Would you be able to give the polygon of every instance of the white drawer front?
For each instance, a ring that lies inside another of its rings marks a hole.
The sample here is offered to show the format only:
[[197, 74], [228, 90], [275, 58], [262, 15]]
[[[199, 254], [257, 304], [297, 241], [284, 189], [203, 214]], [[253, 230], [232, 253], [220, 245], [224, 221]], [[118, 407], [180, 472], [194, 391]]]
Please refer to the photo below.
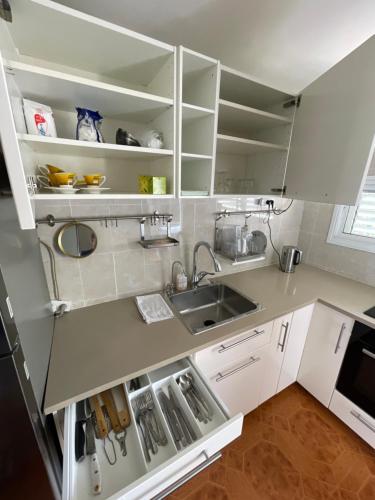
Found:
[[329, 407], [330, 410], [344, 422], [363, 439], [373, 447], [375, 448], [375, 419], [370, 416], [349, 400], [335, 389]]
[[246, 414], [255, 409], [259, 403], [261, 385], [261, 381], [263, 377], [264, 363], [264, 349], [259, 349], [253, 353], [217, 370], [206, 376], [207, 381], [213, 392], [219, 396], [228, 409], [230, 415], [235, 415], [240, 412]]
[[240, 359], [270, 342], [272, 330], [272, 321], [254, 329], [250, 330], [221, 343], [198, 352], [195, 356], [195, 362], [205, 374], [209, 374], [214, 370], [218, 368]]
[[[102, 477], [102, 493], [95, 498], [147, 500], [159, 494], [192, 470], [209, 461], [221, 449], [241, 434], [243, 419], [241, 413], [229, 419], [223, 406], [205, 384], [199, 374], [189, 360], [184, 359], [143, 376], [142, 381], [144, 387], [130, 394], [127, 383], [125, 387], [131, 416], [131, 424], [127, 430], [126, 444], [128, 453], [123, 458], [112, 431], [111, 436], [116, 447], [117, 461], [114, 465], [110, 465], [105, 457], [103, 441], [96, 439], [96, 449]], [[63, 500], [92, 500], [93, 497], [90, 490], [90, 470], [88, 457], [78, 464], [75, 460], [74, 446], [75, 436], [76, 404], [66, 409], [64, 435]], [[135, 422], [135, 397], [146, 390], [151, 390], [156, 406], [156, 410], [169, 442], [166, 446], [160, 447], [156, 455], [151, 455], [151, 463], [146, 462], [138, 426]], [[168, 426], [160, 407], [158, 396], [168, 385], [172, 386], [180, 405], [197, 435], [197, 440], [183, 450], [177, 450]], [[187, 372], [192, 373], [199, 388], [212, 410], [212, 420], [206, 423], [196, 420], [176, 382], [178, 376]]]

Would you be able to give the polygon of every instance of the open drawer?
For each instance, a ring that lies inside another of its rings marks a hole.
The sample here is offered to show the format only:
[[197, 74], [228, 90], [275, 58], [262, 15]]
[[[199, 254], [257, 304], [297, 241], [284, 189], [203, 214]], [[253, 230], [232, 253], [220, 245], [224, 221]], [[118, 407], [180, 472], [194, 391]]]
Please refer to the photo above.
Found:
[[[102, 493], [94, 496], [91, 492], [90, 483], [90, 459], [86, 456], [82, 462], [76, 462], [74, 449], [75, 437], [76, 404], [69, 406], [66, 410], [64, 432], [63, 499], [67, 500], [114, 499], [141, 499], [162, 498], [219, 457], [218, 452], [229, 443], [241, 434], [243, 419], [242, 413], [230, 418], [223, 405], [205, 384], [198, 370], [189, 359], [186, 358], [141, 376], [141, 388], [133, 392], [129, 391], [129, 383], [125, 383], [125, 391], [131, 416], [131, 423], [127, 430], [126, 444], [127, 454], [124, 458], [120, 453], [118, 443], [113, 439], [116, 448], [117, 460], [114, 465], [110, 465], [104, 453], [103, 441], [96, 438], [96, 448], [102, 479]], [[167, 438], [167, 444], [159, 447], [157, 455], [150, 454], [151, 462], [146, 461], [141, 432], [136, 420], [137, 409], [136, 398], [145, 391], [151, 391], [157, 415]], [[160, 404], [160, 391], [166, 391], [170, 385], [181, 407], [196, 435], [196, 441], [178, 451]], [[179, 386], [176, 382], [179, 376], [188, 373], [193, 375], [196, 385], [211, 409], [211, 419], [206, 423], [196, 420]]]

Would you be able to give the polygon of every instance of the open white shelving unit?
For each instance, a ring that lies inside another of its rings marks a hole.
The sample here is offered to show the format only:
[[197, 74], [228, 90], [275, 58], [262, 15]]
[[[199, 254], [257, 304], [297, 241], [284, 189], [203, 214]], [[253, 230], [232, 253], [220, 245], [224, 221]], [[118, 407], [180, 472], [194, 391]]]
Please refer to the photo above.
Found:
[[215, 193], [221, 196], [227, 194], [243, 195], [260, 194], [279, 195], [283, 193], [285, 172], [294, 118], [295, 106], [292, 101], [296, 102], [295, 97], [285, 92], [272, 88], [250, 76], [231, 69], [225, 66], [221, 66], [218, 118], [216, 162], [215, 175]]
[[[13, 21], [8, 28], [13, 47], [0, 46], [5, 79], [3, 83], [7, 94], [2, 102], [15, 129], [14, 140], [10, 146], [14, 175], [11, 179], [13, 190], [17, 192], [17, 185], [24, 183], [20, 188], [24, 197], [27, 176], [37, 176], [39, 165], [52, 164], [81, 176], [90, 173], [102, 173], [107, 179], [105, 186], [112, 190], [94, 195], [79, 194], [69, 195], [50, 194], [42, 191], [29, 194], [30, 200], [51, 199], [102, 199], [175, 197], [176, 175], [176, 48], [48, 0], [20, 0], [12, 7]], [[22, 101], [23, 97], [52, 107], [58, 138], [38, 136], [27, 134], [23, 114]], [[75, 107], [97, 110], [103, 117], [102, 131], [105, 143], [95, 143], [76, 140], [77, 113]], [[147, 131], [154, 130], [162, 133], [164, 142], [163, 149], [116, 145], [116, 132], [118, 128], [128, 131], [140, 142]], [[167, 176], [167, 195], [138, 194], [138, 175]], [[33, 205], [22, 200], [24, 213], [22, 228], [33, 227]], [[198, 106], [193, 105], [185, 110], [189, 117], [201, 112]], [[29, 19], [38, 19], [36, 24]], [[43, 25], [43, 36], [39, 35]]]
[[179, 47], [178, 68], [179, 72], [178, 107], [178, 158], [177, 162], [179, 175], [178, 192], [181, 197], [206, 197], [213, 194], [213, 177], [216, 148], [216, 137], [219, 79], [219, 66], [218, 61], [192, 51], [183, 47]]

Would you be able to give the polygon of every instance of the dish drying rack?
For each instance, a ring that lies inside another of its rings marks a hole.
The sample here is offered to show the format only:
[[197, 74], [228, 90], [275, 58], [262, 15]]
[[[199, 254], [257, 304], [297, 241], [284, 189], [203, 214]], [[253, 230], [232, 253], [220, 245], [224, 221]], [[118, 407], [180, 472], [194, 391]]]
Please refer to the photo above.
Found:
[[[100, 216], [69, 218], [56, 218], [51, 214], [47, 215], [45, 219], [37, 219], [36, 224], [46, 224], [52, 227], [59, 223], [90, 222], [97, 221], [104, 222], [107, 228], [109, 223], [115, 222], [115, 227], [118, 227], [118, 220], [138, 220], [140, 224], [140, 240], [139, 242], [142, 247], [147, 249], [156, 248], [176, 246], [179, 246], [179, 241], [171, 236], [171, 223], [173, 219], [173, 214], [160, 214], [156, 209], [152, 214]], [[145, 237], [145, 224], [148, 220], [151, 226], [161, 225], [167, 227], [167, 236], [163, 237], [147, 239]]]
[[[218, 221], [233, 216], [244, 216], [245, 220], [245, 225], [248, 218], [255, 214], [269, 214], [269, 208], [263, 209], [237, 211], [232, 211], [224, 210], [219, 212], [215, 212], [215, 237], [214, 246], [215, 252], [232, 262], [232, 265], [237, 265], [252, 262], [263, 260], [265, 259], [265, 250], [267, 243], [267, 237], [260, 231], [253, 231], [253, 232], [261, 233], [265, 239], [265, 246], [263, 252], [248, 253], [245, 255], [237, 255], [233, 256], [223, 252], [221, 236], [222, 229], [218, 225]], [[234, 239], [232, 243], [236, 243]]]

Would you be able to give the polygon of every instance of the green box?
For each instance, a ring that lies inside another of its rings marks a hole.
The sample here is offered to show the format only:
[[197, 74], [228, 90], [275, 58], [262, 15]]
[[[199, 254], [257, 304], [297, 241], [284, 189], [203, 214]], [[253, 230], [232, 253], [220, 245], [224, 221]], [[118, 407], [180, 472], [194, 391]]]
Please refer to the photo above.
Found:
[[167, 178], [164, 176], [159, 177], [143, 175], [144, 176], [138, 176], [138, 181], [139, 193], [144, 194], [150, 194], [163, 195], [167, 194]]

